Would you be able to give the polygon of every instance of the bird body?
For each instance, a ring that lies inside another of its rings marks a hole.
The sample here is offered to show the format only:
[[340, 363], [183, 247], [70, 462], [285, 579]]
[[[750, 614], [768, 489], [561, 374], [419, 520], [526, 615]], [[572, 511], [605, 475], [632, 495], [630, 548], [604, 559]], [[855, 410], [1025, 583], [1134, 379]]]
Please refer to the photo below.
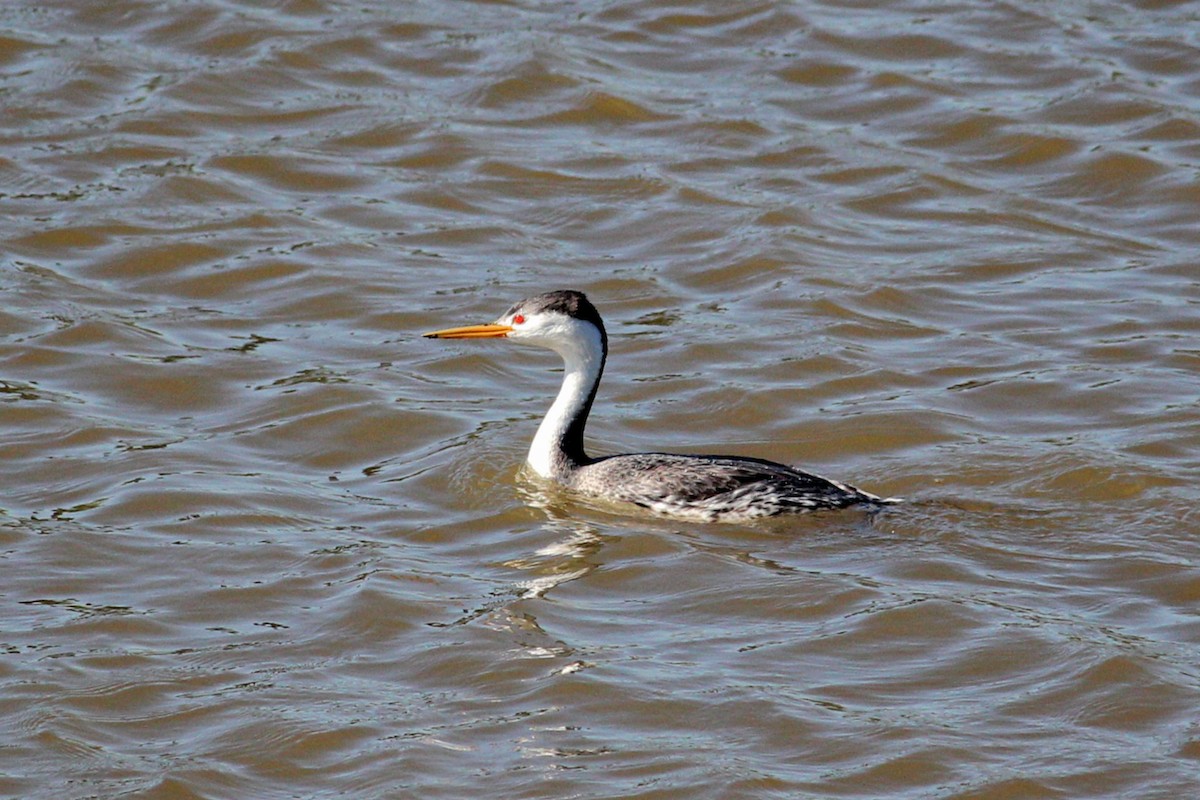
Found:
[[707, 520], [735, 520], [883, 502], [880, 498], [849, 486], [767, 460], [735, 456], [640, 453], [599, 459], [571, 476], [565, 484], [578, 492], [631, 503], [661, 514]]
[[855, 506], [874, 507], [894, 501], [778, 463], [762, 459], [721, 455], [688, 455], [652, 452], [589, 458], [583, 447], [583, 432], [607, 358], [607, 335], [599, 314], [582, 292], [562, 290], [533, 296], [515, 304], [494, 323], [442, 330], [424, 334], [431, 338], [507, 338], [555, 350], [563, 358], [565, 370], [561, 389], [534, 436], [526, 462], [536, 474], [584, 495], [627, 503], [661, 514], [711, 521], [731, 521], [783, 514]]

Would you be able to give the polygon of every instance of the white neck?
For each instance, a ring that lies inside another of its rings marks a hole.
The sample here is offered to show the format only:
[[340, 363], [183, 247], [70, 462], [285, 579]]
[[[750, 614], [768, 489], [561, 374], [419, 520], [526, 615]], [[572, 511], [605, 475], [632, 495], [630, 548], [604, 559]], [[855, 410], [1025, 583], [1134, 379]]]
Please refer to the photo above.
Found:
[[[587, 458], [582, 449], [582, 428], [590, 408], [589, 401], [602, 372], [604, 364], [604, 352], [599, 332], [588, 323], [575, 329], [576, 334], [568, 339], [554, 342], [553, 348], [562, 356], [565, 369], [563, 381], [557, 396], [540, 425], [529, 449], [527, 463], [539, 475], [546, 478], [561, 479]], [[565, 441], [573, 422], [578, 426], [578, 440], [573, 448]]]

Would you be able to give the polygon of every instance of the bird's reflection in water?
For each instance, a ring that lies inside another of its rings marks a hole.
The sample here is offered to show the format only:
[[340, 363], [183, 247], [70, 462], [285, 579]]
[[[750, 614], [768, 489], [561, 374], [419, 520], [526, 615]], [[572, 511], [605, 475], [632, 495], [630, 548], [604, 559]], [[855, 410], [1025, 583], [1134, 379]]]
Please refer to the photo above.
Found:
[[496, 630], [507, 630], [513, 634], [516, 658], [554, 659], [558, 662], [550, 674], [565, 675], [588, 668], [592, 664], [577, 657], [577, 647], [562, 638], [563, 634], [553, 635], [542, 627], [535, 613], [539, 606], [536, 602], [561, 585], [587, 577], [599, 566], [598, 554], [604, 542], [596, 527], [568, 516], [560, 510], [554, 492], [547, 492], [535, 486], [526, 486], [518, 489], [527, 504], [545, 514], [547, 522], [539, 529], [553, 536], [552, 540], [526, 555], [504, 561], [503, 566], [526, 573], [527, 577], [517, 580], [507, 592], [508, 598], [491, 606], [481, 617], [484, 625]]
[[[526, 602], [541, 599], [562, 584], [583, 578], [600, 566], [596, 557], [603, 545], [603, 539], [595, 526], [568, 516], [562, 508], [561, 492], [525, 482], [518, 490], [526, 504], [545, 515], [547, 521], [537, 529], [549, 536], [539, 536], [540, 541], [551, 540], [526, 554], [500, 562], [503, 567], [523, 572], [526, 576], [505, 587], [493, 590], [491, 599], [448, 623], [430, 622], [432, 627], [452, 627], [480, 620], [488, 627], [538, 634], [537, 638], [548, 637], [538, 624]], [[564, 655], [561, 643], [548, 646], [544, 643], [533, 644], [521, 639], [520, 643], [527, 657], [549, 657]]]
[[602, 547], [603, 541], [594, 525], [572, 518], [562, 511], [559, 502], [559, 492], [531, 483], [527, 483], [517, 489], [528, 506], [539, 510], [547, 517], [543, 529], [554, 534], [556, 538], [528, 555], [504, 562], [506, 566], [535, 573], [529, 578], [518, 583], [522, 599], [541, 597], [559, 585], [589, 575], [598, 565], [594, 557]]

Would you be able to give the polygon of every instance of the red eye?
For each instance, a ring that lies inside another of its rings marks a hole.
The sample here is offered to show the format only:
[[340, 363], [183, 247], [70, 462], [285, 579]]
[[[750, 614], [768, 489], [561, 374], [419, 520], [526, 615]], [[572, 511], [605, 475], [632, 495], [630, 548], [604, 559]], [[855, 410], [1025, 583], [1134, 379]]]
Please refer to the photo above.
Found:
[[522, 325], [525, 321], [525, 317], [519, 314], [514, 316], [512, 322], [516, 325]]

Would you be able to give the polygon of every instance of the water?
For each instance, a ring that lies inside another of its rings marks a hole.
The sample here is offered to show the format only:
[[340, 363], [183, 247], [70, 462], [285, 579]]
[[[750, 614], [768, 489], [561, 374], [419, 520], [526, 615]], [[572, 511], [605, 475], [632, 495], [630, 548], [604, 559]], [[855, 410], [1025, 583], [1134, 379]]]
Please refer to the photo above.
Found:
[[[448, 3], [16, 2], [0, 9], [0, 410], [4, 474], [0, 529], [0, 795], [25, 798], [410, 797], [1180, 798], [1200, 788], [1197, 367], [1200, 125], [1200, 13], [1189, 3]], [[589, 432], [592, 450], [724, 451], [788, 461], [910, 502], [875, 516], [843, 512], [732, 527], [623, 516], [544, 490], [518, 472], [526, 446], [559, 379], [553, 355], [501, 343], [424, 341], [421, 331], [493, 319], [516, 298], [559, 286], [586, 290], [608, 319], [613, 354]]]

